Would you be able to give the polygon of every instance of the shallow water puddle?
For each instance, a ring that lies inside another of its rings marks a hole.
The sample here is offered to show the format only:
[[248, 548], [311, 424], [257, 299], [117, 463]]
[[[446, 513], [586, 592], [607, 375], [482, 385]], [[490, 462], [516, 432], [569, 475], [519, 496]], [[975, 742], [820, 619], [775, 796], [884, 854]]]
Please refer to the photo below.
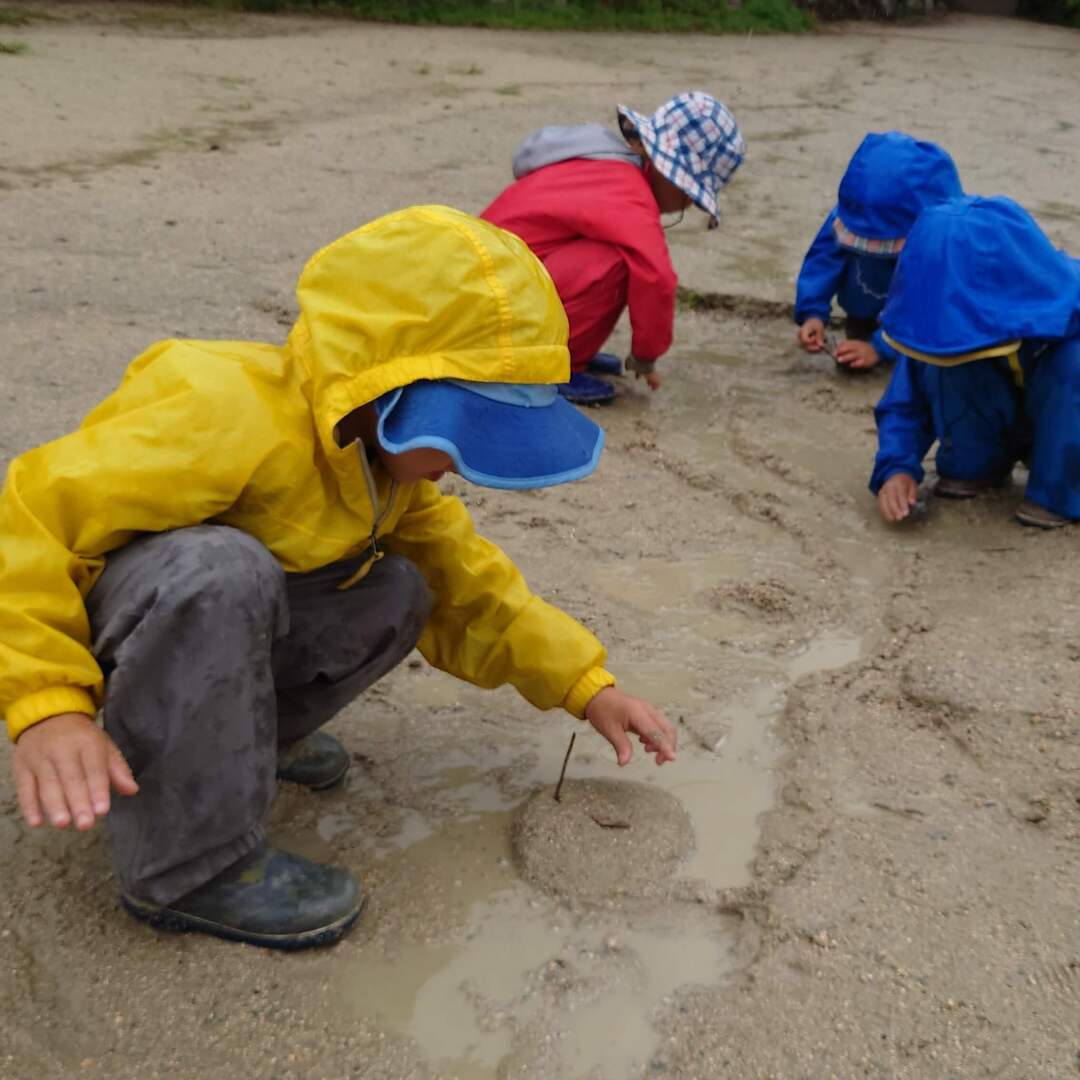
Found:
[[793, 682], [806, 675], [821, 671], [835, 670], [855, 661], [862, 653], [862, 638], [824, 635], [812, 640], [786, 661], [786, 672], [789, 679]]
[[697, 558], [683, 558], [677, 561], [666, 558], [639, 558], [602, 567], [594, 571], [592, 579], [601, 590], [635, 607], [652, 612], [686, 608], [702, 591], [727, 581], [741, 579], [748, 575], [752, 563], [744, 556], [721, 552]]
[[715, 754], [704, 756], [684, 756], [679, 769], [663, 779], [663, 786], [676, 795], [692, 818], [695, 830], [695, 849], [685, 869], [686, 877], [699, 878], [719, 888], [749, 884], [751, 863], [756, 845], [760, 815], [772, 806], [774, 792], [772, 771], [780, 750], [769, 734], [769, 722], [781, 709], [784, 701], [775, 687], [764, 686], [754, 691], [748, 702], [728, 704], [723, 711], [731, 726]]
[[549, 1043], [544, 1056], [551, 1076], [623, 1078], [646, 1066], [658, 1037], [647, 1021], [649, 1010], [682, 985], [715, 983], [732, 965], [722, 923], [698, 915], [683, 926], [632, 919], [617, 928], [575, 923], [554, 901], [536, 895], [517, 882], [472, 905], [463, 941], [448, 945], [408, 945], [392, 957], [363, 963], [363, 978], [350, 982], [344, 993], [351, 1007], [416, 1040], [436, 1069], [459, 1080], [495, 1080], [499, 1063], [512, 1051], [515, 1034]]
[[751, 561], [744, 556], [727, 553], [718, 553], [698, 558], [685, 558], [676, 562], [669, 559], [645, 558], [619, 562], [599, 568], [593, 576], [596, 588], [636, 610], [660, 617], [653, 628], [652, 648], [662, 647], [667, 639], [684, 639], [690, 634], [710, 650], [715, 650], [717, 642], [745, 633], [751, 621], [745, 614], [732, 609], [720, 610], [709, 602], [709, 591], [726, 582], [742, 579], [750, 573]]
[[[572, 910], [521, 880], [511, 847], [512, 824], [522, 802], [538, 789], [553, 790], [573, 722], [556, 723], [543, 739], [487, 743], [482, 749], [449, 753], [410, 774], [419, 797], [395, 836], [381, 838], [377, 849], [392, 880], [422, 882], [444, 910], [429, 942], [406, 942], [387, 956], [372, 948], [353, 960], [338, 978], [342, 1005], [414, 1040], [440, 1074], [462, 1080], [495, 1080], [500, 1069], [522, 1069], [557, 1080], [619, 1080], [643, 1074], [663, 1037], [650, 1018], [681, 987], [697, 983], [714, 986], [732, 971], [732, 929], [706, 905], [666, 901], [641, 912], [616, 903], [609, 911]], [[742, 674], [757, 681], [744, 696], [718, 703], [694, 688], [687, 665], [709, 636], [679, 617], [658, 626], [654, 647], [622, 681], [627, 691], [645, 693], [669, 709], [716, 716], [715, 728], [696, 724], [697, 743], [685, 737], [676, 766], [658, 769], [640, 753], [624, 771], [616, 767], [605, 744], [580, 741], [568, 767], [567, 779], [614, 778], [659, 786], [675, 795], [694, 823], [695, 847], [679, 874], [713, 889], [748, 884], [760, 817], [774, 802], [773, 769], [780, 751], [770, 734], [771, 722], [783, 707], [786, 686], [813, 671], [836, 669], [859, 658], [862, 640], [831, 633], [812, 640], [792, 655], [746, 657]], [[630, 602], [658, 609], [675, 597], [693, 606], [704, 588], [748, 571], [746, 558], [716, 556], [638, 574], [612, 567], [600, 585]], [[326, 842], [351, 826], [345, 815], [329, 813], [318, 824]], [[424, 699], [447, 701], [449, 678], [425, 677]]]
[[[552, 790], [562, 762], [569, 725], [532, 746], [535, 752], [525, 760], [521, 744], [490, 754], [492, 760], [443, 758], [439, 768], [414, 779], [455, 817], [434, 823], [413, 810], [404, 829], [416, 839], [384, 855], [394, 879], [431, 882], [448, 903], [462, 906], [464, 928], [450, 941], [406, 944], [389, 956], [368, 952], [341, 975], [340, 992], [344, 1005], [416, 1040], [435, 1068], [461, 1080], [494, 1080], [499, 1062], [533, 1038], [545, 1040], [546, 1076], [626, 1078], [644, 1067], [661, 1036], [648, 1021], [654, 1008], [679, 987], [695, 983], [714, 985], [732, 969], [730, 931], [716, 914], [692, 904], [664, 904], [653, 913], [576, 915], [519, 880], [510, 847], [511, 822], [521, 799], [494, 784], [489, 771], [519, 761], [510, 791]], [[769, 723], [783, 702], [778, 688], [764, 685], [744, 701], [727, 702], [720, 710], [729, 729], [714, 754], [687, 746], [675, 768], [658, 769], [640, 754], [630, 768], [619, 770], [605, 748], [578, 749], [566, 773], [570, 779], [605, 777], [655, 784], [676, 794], [695, 823], [696, 846], [681, 875], [718, 887], [745, 884], [757, 836], [757, 818], [773, 801], [772, 768], [778, 751], [768, 734]], [[326, 837], [347, 826], [341, 815], [325, 815], [318, 830]], [[554, 977], [564, 980], [555, 994], [549, 988]]]

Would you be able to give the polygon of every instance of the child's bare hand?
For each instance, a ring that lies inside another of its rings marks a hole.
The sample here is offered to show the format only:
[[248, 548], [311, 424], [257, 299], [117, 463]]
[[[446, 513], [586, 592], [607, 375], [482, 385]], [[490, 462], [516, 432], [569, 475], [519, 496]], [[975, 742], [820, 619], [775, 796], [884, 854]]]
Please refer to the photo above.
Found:
[[631, 354], [626, 357], [624, 364], [625, 370], [634, 374], [636, 378], [644, 377], [649, 388], [654, 392], [660, 388], [662, 381], [660, 376], [656, 369], [656, 360], [648, 361], [642, 360]]
[[887, 479], [878, 491], [878, 501], [879, 511], [883, 519], [888, 522], [898, 522], [908, 517], [917, 500], [917, 484], [913, 477], [905, 473], [896, 473]]
[[810, 317], [798, 328], [798, 340], [803, 349], [808, 352], [815, 353], [820, 352], [824, 345], [824, 337], [825, 327], [822, 319], [815, 317]]
[[110, 804], [110, 781], [119, 793], [133, 796], [139, 789], [123, 756], [110, 737], [87, 714], [65, 713], [48, 718], [27, 729], [19, 736], [14, 749], [14, 774], [19, 803], [28, 825], [36, 828], [47, 818], [55, 827], [64, 828], [73, 821], [78, 830], [92, 828], [96, 817], [107, 815]]
[[628, 733], [636, 734], [647, 753], [654, 754], [657, 765], [676, 759], [677, 732], [659, 710], [646, 702], [625, 693], [614, 687], [607, 687], [596, 694], [586, 707], [586, 717], [594, 728], [610, 742], [616, 752], [618, 764], [623, 767], [631, 760], [633, 749]]
[[849, 338], [837, 344], [836, 355], [837, 362], [857, 370], [867, 369], [876, 365], [879, 361], [878, 353], [870, 343]]

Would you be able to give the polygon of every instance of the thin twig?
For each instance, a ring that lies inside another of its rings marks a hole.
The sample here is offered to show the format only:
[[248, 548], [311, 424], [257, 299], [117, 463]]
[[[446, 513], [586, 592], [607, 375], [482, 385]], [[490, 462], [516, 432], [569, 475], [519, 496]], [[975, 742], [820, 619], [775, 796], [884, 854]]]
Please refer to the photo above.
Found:
[[554, 792], [553, 798], [557, 802], [561, 801], [560, 795], [567, 767], [573, 748], [576, 737], [576, 731], [571, 736], [567, 750], [564, 759], [558, 782]]

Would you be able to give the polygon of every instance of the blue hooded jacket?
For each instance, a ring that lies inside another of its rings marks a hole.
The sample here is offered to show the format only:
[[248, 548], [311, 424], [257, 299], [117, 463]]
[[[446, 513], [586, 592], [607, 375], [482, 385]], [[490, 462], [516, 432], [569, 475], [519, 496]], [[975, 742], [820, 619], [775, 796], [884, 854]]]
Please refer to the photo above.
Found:
[[876, 493], [889, 476], [902, 471], [922, 481], [922, 459], [936, 439], [938, 473], [964, 479], [986, 479], [1008, 472], [1019, 456], [1031, 457], [1027, 497], [1071, 518], [1080, 518], [1080, 263], [1055, 247], [1027, 212], [1008, 198], [967, 196], [925, 210], [903, 248], [882, 320], [884, 339], [901, 354], [888, 387], [875, 411], [880, 444], [870, 487]]
[[1009, 198], [966, 196], [926, 210], [914, 228], [900, 259], [889, 299], [881, 318], [886, 335], [906, 350], [942, 357], [966, 354], [1023, 338], [1060, 339], [1080, 334], [1080, 283], [1076, 261], [1054, 246], [1029, 213]]
[[886, 302], [896, 262], [898, 248], [925, 207], [963, 194], [958, 172], [949, 154], [934, 143], [918, 141], [903, 132], [868, 133], [854, 154], [840, 183], [838, 204], [827, 217], [804, 258], [796, 288], [795, 320], [799, 325], [812, 316], [828, 321], [833, 296], [848, 315], [876, 319]]

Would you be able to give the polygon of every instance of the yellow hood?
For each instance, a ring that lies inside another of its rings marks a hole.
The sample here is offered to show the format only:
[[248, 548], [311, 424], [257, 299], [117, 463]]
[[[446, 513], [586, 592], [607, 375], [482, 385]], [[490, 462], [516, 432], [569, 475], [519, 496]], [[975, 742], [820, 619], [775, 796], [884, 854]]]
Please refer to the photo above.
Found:
[[347, 413], [393, 389], [423, 379], [454, 378], [482, 382], [561, 383], [569, 378], [568, 325], [559, 297], [543, 265], [516, 236], [449, 207], [421, 206], [389, 214], [333, 242], [309, 259], [296, 288], [301, 314], [289, 336], [287, 346], [310, 380], [308, 391], [324, 447], [334, 447], [333, 428]]

